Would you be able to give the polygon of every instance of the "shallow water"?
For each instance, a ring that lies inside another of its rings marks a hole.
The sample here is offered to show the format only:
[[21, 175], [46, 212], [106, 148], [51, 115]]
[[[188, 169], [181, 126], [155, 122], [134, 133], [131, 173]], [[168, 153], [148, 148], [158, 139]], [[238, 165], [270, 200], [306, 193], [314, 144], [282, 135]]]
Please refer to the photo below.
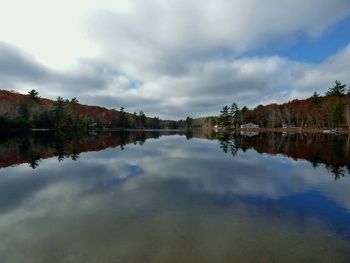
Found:
[[0, 143], [0, 205], [0, 258], [3, 263], [32, 262], [196, 262], [350, 262], [350, 177], [349, 138], [330, 135], [248, 134], [242, 135], [185, 136], [155, 133], [121, 134], [98, 135], [93, 137], [58, 143], [50, 138], [10, 139]]

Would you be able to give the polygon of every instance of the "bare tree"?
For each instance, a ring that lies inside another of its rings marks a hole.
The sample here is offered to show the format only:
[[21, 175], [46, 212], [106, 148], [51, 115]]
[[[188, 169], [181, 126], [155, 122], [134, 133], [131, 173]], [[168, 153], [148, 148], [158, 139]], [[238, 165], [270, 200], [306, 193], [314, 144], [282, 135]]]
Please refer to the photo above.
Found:
[[270, 123], [272, 128], [276, 127], [275, 126], [275, 124], [276, 112], [274, 108], [270, 108], [269, 111], [269, 123]]
[[345, 110], [346, 119], [349, 130], [350, 128], [350, 106], [348, 105], [346, 105]]
[[285, 123], [284, 117], [283, 116], [280, 110], [277, 108], [276, 110], [279, 118], [282, 124]]
[[284, 109], [284, 113], [286, 121], [288, 124], [289, 125], [291, 125], [291, 115], [289, 110], [285, 105]]

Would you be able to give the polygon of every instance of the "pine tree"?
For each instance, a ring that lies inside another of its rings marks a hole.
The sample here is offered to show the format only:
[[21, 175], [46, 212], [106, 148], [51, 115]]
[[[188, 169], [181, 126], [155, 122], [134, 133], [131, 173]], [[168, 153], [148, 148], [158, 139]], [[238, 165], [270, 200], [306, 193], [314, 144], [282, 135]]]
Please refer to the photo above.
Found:
[[233, 102], [230, 108], [230, 115], [231, 125], [235, 126], [236, 128], [241, 122], [241, 112], [237, 104], [238, 103]]
[[334, 106], [332, 110], [332, 115], [333, 121], [338, 127], [340, 126], [342, 121], [343, 121], [344, 109], [343, 105], [339, 102], [337, 102]]
[[187, 116], [185, 123], [186, 123], [186, 129], [192, 129], [192, 125], [193, 119], [191, 117]]
[[219, 122], [222, 127], [226, 127], [230, 126], [231, 122], [231, 116], [229, 112], [229, 108], [226, 104], [226, 107], [225, 105], [221, 111], [220, 110]]
[[328, 97], [337, 96], [341, 97], [345, 95], [346, 93], [346, 89], [347, 85], [346, 84], [342, 84], [340, 81], [336, 80], [334, 86], [330, 88], [329, 89], [326, 93], [327, 98]]
[[66, 110], [65, 108], [66, 104], [63, 98], [59, 96], [56, 101], [55, 103], [55, 107], [52, 112], [54, 125], [56, 129], [60, 129], [64, 127], [66, 124]]
[[40, 99], [39, 94], [39, 92], [33, 89], [34, 90], [29, 91], [28, 94], [33, 101], [37, 103], [39, 103]]
[[72, 120], [73, 127], [74, 125], [76, 128], [79, 122], [79, 115], [78, 104], [79, 102], [77, 98], [75, 97], [73, 97], [69, 102], [70, 109], [70, 113]]
[[128, 117], [125, 111], [124, 112], [124, 107], [121, 107], [120, 112], [120, 126], [124, 128], [130, 127], [129, 126], [129, 122]]
[[147, 119], [147, 118], [143, 111], [141, 110], [139, 113], [139, 118], [140, 124], [143, 126], [141, 127], [145, 127]]
[[316, 91], [315, 91], [311, 97], [311, 101], [316, 104], [320, 104], [321, 101], [320, 96]]

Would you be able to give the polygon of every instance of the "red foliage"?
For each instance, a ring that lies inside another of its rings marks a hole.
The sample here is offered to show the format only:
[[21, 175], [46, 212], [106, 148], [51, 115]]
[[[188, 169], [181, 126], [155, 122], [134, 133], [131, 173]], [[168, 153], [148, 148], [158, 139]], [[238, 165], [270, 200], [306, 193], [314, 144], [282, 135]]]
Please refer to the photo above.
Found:
[[[314, 102], [311, 98], [304, 100], [295, 100], [282, 104], [272, 104], [264, 106], [260, 105], [254, 109], [246, 111], [243, 116], [243, 120], [247, 123], [250, 122], [258, 124], [262, 127], [281, 127], [283, 123], [289, 124], [298, 127], [330, 127], [335, 125], [332, 119], [332, 110], [335, 104], [340, 103], [344, 106], [350, 106], [350, 96], [339, 97], [335, 96], [333, 97], [320, 97], [320, 102]], [[346, 126], [345, 115], [344, 113], [342, 126]]]
[[[90, 116], [96, 121], [100, 120], [102, 117], [104, 121], [112, 121], [112, 119], [117, 117], [121, 113], [114, 109], [108, 109], [103, 107], [97, 106], [91, 106], [80, 104], [79, 103], [76, 107], [79, 113], [80, 117]], [[29, 95], [22, 94], [12, 91], [0, 90], [0, 104], [6, 102], [4, 103], [11, 104], [16, 109], [22, 102], [28, 102], [30, 99]], [[40, 98], [40, 105], [45, 109], [50, 110], [54, 108], [55, 101], [48, 99], [44, 98]], [[128, 116], [132, 114], [126, 113]]]

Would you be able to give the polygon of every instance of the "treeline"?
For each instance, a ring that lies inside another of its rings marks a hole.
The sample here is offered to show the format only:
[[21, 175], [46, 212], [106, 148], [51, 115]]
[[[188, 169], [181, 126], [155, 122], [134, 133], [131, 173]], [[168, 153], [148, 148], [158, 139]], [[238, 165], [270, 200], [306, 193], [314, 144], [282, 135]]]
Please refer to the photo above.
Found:
[[210, 126], [219, 125], [220, 127], [235, 128], [242, 124], [249, 123], [256, 124], [263, 128], [279, 128], [283, 127], [288, 128], [298, 127], [303, 128], [336, 128], [341, 127], [346, 128], [350, 128], [350, 88], [347, 90], [347, 85], [335, 80], [335, 84], [322, 96], [316, 92], [306, 100], [294, 100], [287, 103], [281, 104], [260, 105], [253, 109], [249, 109], [245, 106], [240, 109], [235, 102], [230, 106], [224, 106], [219, 116], [206, 118], [206, 125]]
[[1, 101], [0, 110], [0, 127], [1, 131], [12, 130], [46, 129], [52, 129], [58, 131], [63, 131], [72, 130], [76, 131], [87, 130], [93, 122], [92, 117], [87, 115], [81, 118], [78, 107], [78, 101], [75, 97], [70, 100], [65, 100], [61, 97], [58, 97], [51, 107], [46, 104], [39, 96], [38, 92], [32, 89], [27, 96], [23, 96], [17, 105], [6, 103], [6, 101]]
[[94, 106], [81, 105], [77, 98], [67, 99], [59, 97], [54, 101], [39, 97], [39, 93], [33, 89], [26, 95], [5, 91], [0, 91], [0, 132], [13, 131], [20, 131], [34, 129], [50, 129], [58, 132], [73, 131], [125, 129], [177, 129], [186, 127], [189, 123], [185, 121], [172, 121], [162, 120], [157, 117], [147, 117], [142, 110], [132, 113], [125, 112], [123, 106], [119, 111], [112, 109], [110, 110], [102, 107]]
[[119, 112], [119, 116], [117, 116], [109, 121], [103, 120], [103, 117], [100, 122], [96, 122], [96, 126], [99, 128], [111, 128], [109, 129], [118, 128], [141, 129], [145, 128], [152, 129], [160, 129], [161, 127], [161, 121], [159, 117], [155, 117], [151, 118], [147, 117], [142, 110], [138, 112], [140, 113], [134, 112], [131, 116], [130, 114], [125, 112], [123, 107], [122, 106]]

